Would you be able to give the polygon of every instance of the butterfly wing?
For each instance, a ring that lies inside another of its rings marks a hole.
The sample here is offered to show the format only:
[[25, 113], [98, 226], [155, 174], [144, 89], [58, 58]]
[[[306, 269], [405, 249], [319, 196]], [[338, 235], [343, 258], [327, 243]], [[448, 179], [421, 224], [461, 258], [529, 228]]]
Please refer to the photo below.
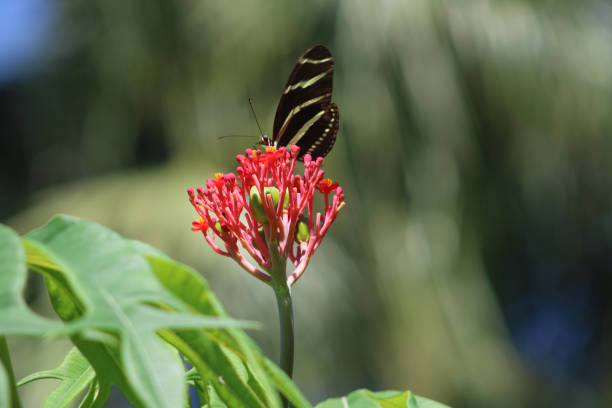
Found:
[[331, 100], [333, 84], [333, 58], [329, 50], [320, 44], [309, 49], [299, 58], [290, 75], [278, 105], [275, 117], [273, 131], [273, 142], [278, 146], [298, 145], [300, 149], [299, 159], [307, 152], [314, 157], [325, 156], [331, 149], [335, 141], [338, 130], [339, 118], [338, 108]]

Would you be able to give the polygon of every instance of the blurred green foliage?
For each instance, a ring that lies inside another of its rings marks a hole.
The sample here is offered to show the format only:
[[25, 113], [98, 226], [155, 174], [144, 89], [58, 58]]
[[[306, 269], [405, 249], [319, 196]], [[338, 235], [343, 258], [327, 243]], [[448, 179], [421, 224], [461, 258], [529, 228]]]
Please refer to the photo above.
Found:
[[[100, 222], [132, 238], [143, 240], [201, 271], [234, 317], [262, 321], [266, 329], [252, 334], [270, 357], [277, 354], [276, 308], [271, 290], [216, 255], [189, 228], [194, 215], [187, 202], [186, 187], [200, 185], [215, 172], [235, 169], [234, 155], [255, 143], [257, 132], [246, 98], [252, 96], [263, 128], [270, 131], [278, 97], [299, 53], [318, 42], [330, 47], [336, 61], [334, 95], [342, 119], [337, 144], [325, 160], [327, 174], [344, 186], [347, 204], [294, 292], [297, 330], [296, 382], [313, 402], [361, 388], [410, 390], [457, 407], [609, 406], [612, 402], [612, 362], [607, 346], [612, 340], [611, 268], [612, 260], [612, 91], [612, 6], [606, 2], [463, 1], [309, 2], [144, 1], [56, 0], [48, 11], [50, 23], [36, 59], [17, 76], [0, 84], [2, 218], [22, 233], [61, 211]], [[22, 356], [15, 361], [18, 376], [57, 365], [62, 355], [31, 340], [15, 339], [11, 345]], [[252, 134], [253, 140], [241, 138], [216, 140], [227, 134]], [[33, 281], [31, 299], [45, 308]], [[31, 388], [31, 406], [37, 406], [37, 391]], [[16, 35], [28, 34], [27, 24]]]

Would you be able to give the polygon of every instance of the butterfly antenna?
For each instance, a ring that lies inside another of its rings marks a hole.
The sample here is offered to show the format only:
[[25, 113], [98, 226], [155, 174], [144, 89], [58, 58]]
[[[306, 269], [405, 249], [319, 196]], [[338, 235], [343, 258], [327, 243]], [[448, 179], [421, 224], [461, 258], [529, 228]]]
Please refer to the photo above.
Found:
[[225, 135], [217, 137], [218, 141], [219, 140], [227, 138], [249, 138], [258, 137], [255, 135], [237, 135], [234, 134], [230, 135]]
[[252, 99], [250, 96], [248, 99], [251, 110], [255, 120], [261, 136], [263, 137], [263, 133], [260, 125], [257, 118], [252, 101]]

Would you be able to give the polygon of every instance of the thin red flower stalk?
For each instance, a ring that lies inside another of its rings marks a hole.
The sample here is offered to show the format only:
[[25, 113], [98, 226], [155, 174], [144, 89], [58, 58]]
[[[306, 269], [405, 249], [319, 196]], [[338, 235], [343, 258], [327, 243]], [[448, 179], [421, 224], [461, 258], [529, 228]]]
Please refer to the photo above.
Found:
[[[207, 179], [206, 188], [188, 189], [189, 200], [201, 218], [192, 223], [192, 231], [201, 231], [211, 248], [219, 254], [233, 258], [249, 273], [268, 284], [272, 281], [271, 271], [274, 266], [276, 253], [282, 260], [289, 259], [296, 268], [287, 278], [287, 284], [292, 286], [302, 275], [309, 262], [341, 208], [345, 205], [342, 189], [338, 184], [323, 178], [322, 158], [312, 159], [310, 155], [304, 155], [304, 175], [294, 175], [299, 148], [294, 145], [290, 149], [266, 147], [265, 151], [247, 149], [245, 155], [237, 155], [238, 166], [235, 175], [216, 173], [214, 179]], [[314, 198], [317, 192], [324, 196], [324, 212], [317, 212], [314, 208]], [[254, 265], [242, 255], [242, 250], [246, 251], [257, 264]]]

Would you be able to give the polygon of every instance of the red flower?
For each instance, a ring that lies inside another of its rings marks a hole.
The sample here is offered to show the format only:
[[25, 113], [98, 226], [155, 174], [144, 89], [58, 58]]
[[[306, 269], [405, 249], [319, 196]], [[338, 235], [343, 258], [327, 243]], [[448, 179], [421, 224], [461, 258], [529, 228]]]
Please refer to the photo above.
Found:
[[[294, 175], [299, 147], [291, 146], [290, 152], [285, 148], [266, 147], [265, 151], [247, 149], [245, 155], [236, 156], [239, 163], [236, 173], [216, 174], [214, 179], [207, 179], [206, 188], [188, 189], [189, 200], [201, 218], [192, 223], [192, 230], [202, 232], [206, 240], [215, 252], [233, 258], [247, 271], [264, 282], [271, 282], [272, 277], [270, 273], [276, 262], [284, 262], [288, 258], [296, 268], [287, 278], [287, 283], [291, 285], [298, 280], [340, 210], [345, 204], [341, 187], [327, 179], [323, 179], [322, 158], [314, 160], [308, 154], [304, 156], [304, 175]], [[313, 201], [316, 191], [323, 193], [325, 204], [324, 212], [315, 212]], [[255, 266], [245, 258], [241, 251], [245, 251], [256, 261]]]
[[192, 224], [192, 231], [202, 231], [203, 235], [204, 233], [205, 235], [208, 228], [208, 225], [205, 219], [201, 217], [198, 221], [193, 221]]

